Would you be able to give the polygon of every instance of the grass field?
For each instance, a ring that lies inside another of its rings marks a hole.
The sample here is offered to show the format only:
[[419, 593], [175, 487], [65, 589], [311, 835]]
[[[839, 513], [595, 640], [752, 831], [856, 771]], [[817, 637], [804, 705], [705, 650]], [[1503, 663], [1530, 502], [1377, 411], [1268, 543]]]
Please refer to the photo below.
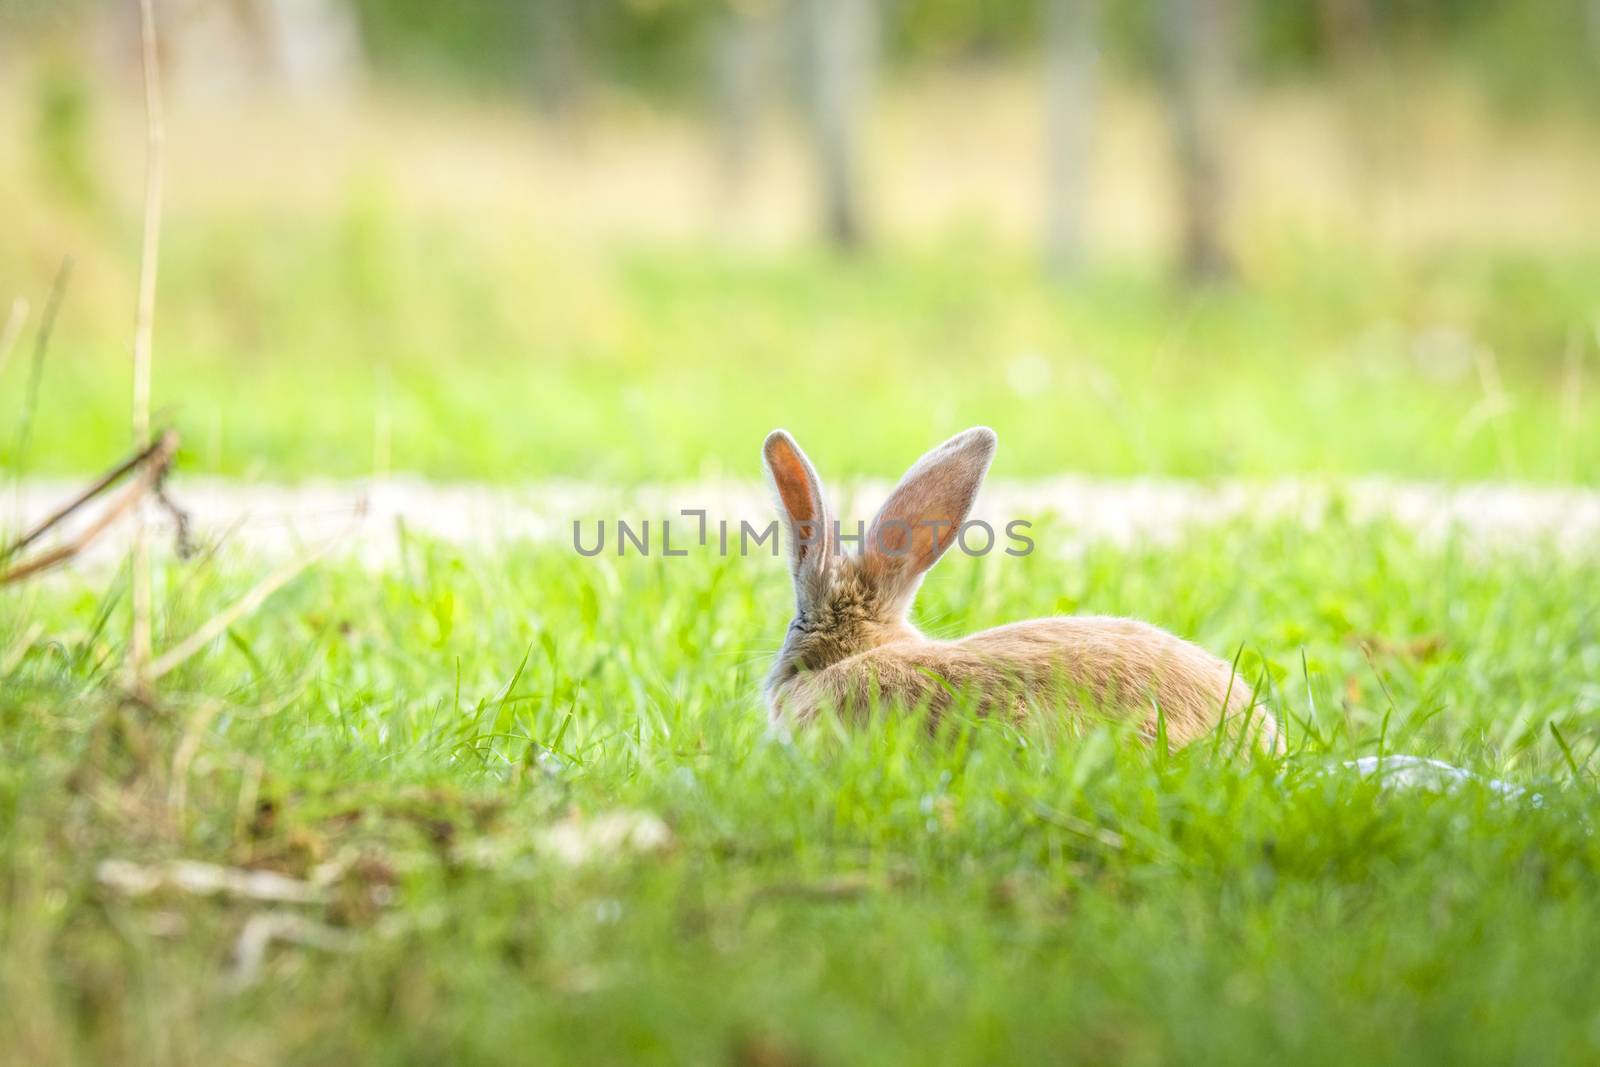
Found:
[[[841, 267], [822, 256], [636, 250], [566, 267], [555, 252], [485, 261], [448, 233], [377, 236], [358, 228], [260, 248], [213, 234], [171, 252], [172, 309], [163, 316], [156, 404], [186, 435], [185, 470], [278, 478], [409, 470], [443, 478], [525, 479], [558, 475], [626, 482], [720, 473], [749, 476], [752, 445], [778, 424], [817, 444], [820, 462], [841, 473], [889, 476], [888, 458], [974, 423], [992, 423], [1006, 441], [995, 474], [1276, 474], [1300, 472], [1593, 482], [1600, 474], [1600, 435], [1594, 434], [1600, 365], [1589, 323], [1600, 262], [1473, 256], [1400, 272], [1321, 250], [1302, 261], [1288, 251], [1268, 280], [1237, 289], [1189, 294], [1151, 277], [1106, 275], [1053, 287], [1026, 257], [982, 245], [948, 245]], [[70, 302], [43, 383], [25, 467], [40, 474], [96, 469], [124, 450], [128, 368], [119, 321], [74, 321]], [[25, 402], [26, 359], [14, 358], [1, 403], [17, 414]]]
[[[184, 432], [184, 471], [285, 479], [411, 470], [435, 478], [511, 481], [557, 475], [624, 483], [750, 472], [751, 445], [777, 424], [794, 430], [830, 472], [888, 477], [895, 457], [976, 422], [994, 425], [1005, 442], [995, 474], [1366, 474], [1593, 483], [1600, 475], [1600, 370], [1595, 303], [1600, 262], [1592, 244], [1600, 147], [1586, 118], [1494, 115], [1475, 99], [1422, 80], [1374, 97], [1277, 91], [1242, 118], [1233, 231], [1241, 276], [1236, 286], [1190, 291], [1169, 280], [1170, 172], [1159, 113], [1145, 94], [1113, 93], [1093, 184], [1089, 264], [1076, 278], [1046, 278], [1038, 248], [1042, 154], [1026, 83], [966, 80], [897, 92], [885, 105], [873, 175], [882, 240], [870, 253], [845, 263], [804, 243], [809, 197], [791, 129], [778, 125], [748, 194], [750, 211], [784, 217], [776, 238], [717, 196], [704, 129], [626, 110], [572, 146], [514, 115], [403, 99], [371, 110], [244, 109], [181, 99], [174, 108], [154, 383], [157, 410]], [[137, 111], [111, 93], [77, 139], [47, 149], [22, 80], [1, 101], [0, 197], [19, 222], [0, 234], [0, 302], [29, 298], [35, 323], [63, 256], [76, 258], [27, 437], [0, 431], [0, 466], [44, 474], [98, 471], [125, 449], [139, 202], [133, 172], [109, 162], [139, 157]], [[27, 344], [0, 371], [0, 426], [17, 426], [29, 401]], [[63, 153], [97, 181], [75, 201], [52, 177]]]
[[[1321, 530], [1242, 524], [1190, 536], [1171, 549], [1091, 548], [1082, 558], [950, 558], [923, 594], [922, 621], [947, 633], [1034, 613], [1090, 609], [1137, 614], [1193, 636], [1262, 679], [1288, 724], [1292, 755], [1241, 765], [1207, 744], [1165, 759], [1105, 732], [1076, 738], [972, 723], [935, 742], [894, 721], [852, 739], [769, 740], [753, 689], [786, 620], [787, 578], [775, 559], [585, 559], [553, 546], [465, 556], [443, 545], [408, 543], [404, 566], [375, 576], [336, 565], [298, 583], [176, 677], [159, 708], [120, 701], [104, 686], [126, 628], [121, 587], [7, 600], [0, 740], [2, 1012], [13, 1058], [183, 1062], [479, 1061], [821, 1063], [1078, 1059], [1096, 1062], [1592, 1062], [1600, 1042], [1594, 901], [1600, 882], [1592, 754], [1600, 718], [1600, 566], [1527, 547], [1487, 556], [1337, 519]], [[131, 900], [95, 880], [101, 861], [197, 859], [328, 880], [325, 902], [280, 905], [161, 892]], [[1538, 804], [1469, 788], [1455, 794], [1391, 793], [1329, 765], [1340, 757], [1395, 752], [1438, 755], [1532, 788]], [[239, 970], [237, 941], [253, 913], [296, 911], [336, 931], [331, 946], [272, 945], [259, 970]], [[226, 566], [197, 582], [164, 578], [173, 627], [185, 627], [243, 587], [251, 568]], [[610, 849], [602, 829], [619, 812], [649, 813], [671, 836]], [[27, 615], [54, 636], [15, 644]]]
[[[1287, 725], [1288, 754], [1239, 761], [1224, 742], [1156, 753], [1124, 736], [964, 721], [932, 740], [905, 719], [783, 742], [769, 736], [757, 690], [793, 604], [783, 562], [766, 557], [580, 558], [565, 540], [463, 548], [399, 531], [399, 561], [314, 566], [167, 678], [149, 702], [125, 695], [129, 578], [88, 567], [0, 595], [0, 1063], [726, 1063], [757, 1067], [885, 1063], [1592, 1063], [1600, 1058], [1600, 792], [1600, 555], [1593, 546], [1436, 539], [1334, 508], [1313, 527], [1253, 517], [1075, 551], [1071, 525], [1042, 526], [1034, 556], [948, 557], [923, 589], [918, 621], [939, 636], [1048, 613], [1136, 614], [1237, 660]], [[1326, 103], [1282, 93], [1250, 115], [1234, 284], [1181, 288], [1147, 247], [1110, 242], [1081, 274], [1051, 279], [1018, 229], [1037, 168], [1013, 85], [990, 97], [958, 84], [889, 107], [882, 174], [927, 175], [938, 225], [907, 224], [925, 205], [884, 200], [887, 237], [871, 254], [842, 260], [793, 241], [710, 239], [695, 224], [583, 229], [609, 195], [626, 220], [687, 218], [705, 145], [636, 115], [564, 165], [504, 115], [305, 115], [195, 118], [178, 105], [154, 367], [158, 419], [183, 431], [174, 495], [193, 474], [290, 481], [396, 472], [504, 483], [564, 478], [616, 493], [676, 480], [756, 477], [758, 442], [778, 424], [795, 431], [827, 478], [893, 478], [921, 450], [972, 423], [1000, 431], [996, 477], [1182, 475], [1203, 486], [1289, 474], [1337, 489], [1347, 475], [1594, 485], [1600, 478], [1600, 255], [1585, 237], [1599, 152], [1588, 128], [1466, 118], [1396, 80], [1394, 107], [1358, 106], [1330, 125]], [[73, 202], [19, 137], [1, 137], [0, 297], [31, 300], [30, 328], [0, 371], [0, 530], [12, 529], [11, 479], [96, 472], [127, 452], [135, 214], [117, 180], [137, 141], [106, 105], [107, 144], [83, 149], [81, 175], [112, 175]], [[238, 550], [184, 564], [157, 552], [157, 649], [166, 649], [261, 578], [269, 563]], [[1396, 753], [1437, 757], [1527, 790], [1385, 791], [1341, 761]], [[1149, 198], [1152, 107], [1116, 99], [1108, 134], [1112, 209]], [[77, 257], [51, 347], [36, 361], [32, 328], [63, 254]], [[31, 128], [15, 84], [0, 94], [0, 131]], [[961, 183], [1000, 219], [962, 223]], [[1310, 225], [1282, 212], [1323, 198]]]

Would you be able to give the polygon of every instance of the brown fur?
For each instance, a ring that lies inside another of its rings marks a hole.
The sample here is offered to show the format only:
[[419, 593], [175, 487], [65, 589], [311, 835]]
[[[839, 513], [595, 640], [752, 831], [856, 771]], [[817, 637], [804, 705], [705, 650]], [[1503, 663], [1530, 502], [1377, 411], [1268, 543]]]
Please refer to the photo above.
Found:
[[858, 722], [880, 707], [921, 708], [934, 726], [954, 703], [1017, 722], [1044, 711], [1083, 720], [1097, 715], [1135, 721], [1141, 733], [1154, 740], [1163, 726], [1174, 747], [1208, 735], [1224, 720], [1232, 733], [1247, 726], [1255, 744], [1277, 747], [1277, 726], [1265, 708], [1251, 708], [1251, 688], [1226, 662], [1162, 629], [1135, 620], [1092, 616], [1038, 619], [1002, 626], [955, 641], [928, 640], [906, 618], [922, 576], [948, 548], [968, 514], [994, 451], [994, 432], [976, 427], [927, 454], [910, 470], [872, 522], [860, 555], [845, 554], [833, 536], [818, 536], [817, 523], [831, 530], [832, 519], [811, 464], [786, 432], [774, 431], [764, 446], [765, 465], [790, 537], [797, 612], [765, 686], [773, 724], [801, 728], [828, 711]]

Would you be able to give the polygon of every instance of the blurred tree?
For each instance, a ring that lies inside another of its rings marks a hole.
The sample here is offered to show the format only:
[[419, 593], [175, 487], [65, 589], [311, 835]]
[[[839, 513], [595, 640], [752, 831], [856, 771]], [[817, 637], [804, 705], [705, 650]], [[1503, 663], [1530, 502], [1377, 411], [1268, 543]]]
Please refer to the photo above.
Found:
[[718, 13], [713, 39], [714, 108], [717, 116], [719, 151], [719, 182], [723, 195], [736, 202], [746, 186], [764, 88], [763, 67], [769, 52], [767, 45], [774, 11], [767, 0], [727, 0]]
[[813, 132], [823, 205], [825, 234], [830, 242], [843, 250], [858, 247], [865, 239], [859, 191], [859, 159], [862, 130], [875, 63], [877, 28], [876, 0], [798, 0], [804, 53], [803, 76]]
[[531, 24], [531, 78], [539, 108], [549, 117], [569, 127], [575, 119], [583, 72], [582, 35], [579, 23], [578, 0], [529, 0], [527, 8]]
[[[364, 43], [379, 68], [445, 76], [482, 85], [518, 86], [547, 77], [536, 68], [580, 56], [583, 80], [615, 83], [659, 97], [681, 100], [704, 95], [707, 34], [716, 35], [730, 0], [343, 0], [360, 11]], [[1529, 92], [1557, 95], [1591, 88], [1595, 72], [1578, 69], [1590, 42], [1581, 24], [1598, 0], [1278, 0], [1235, 0], [1237, 48], [1256, 73], [1312, 73], [1347, 47], [1461, 63], [1466, 73], [1497, 92], [1510, 81], [1523, 82]], [[1004, 60], [1026, 55], [1045, 40], [1051, 0], [866, 0], [882, 9], [882, 52], [888, 62], [905, 65], [977, 58]], [[1170, 66], [1170, 20], [1167, 0], [1102, 3], [1100, 36], [1104, 54], [1132, 73], [1152, 74]], [[0, 13], [32, 26], [69, 17], [66, 13], [115, 4], [115, 0], [0, 0]], [[551, 43], [567, 39], [575, 50], [530, 43], [548, 16]], [[772, 8], [797, 14], [813, 0], [765, 0]], [[234, 0], [181, 0], [193, 8], [222, 8]], [[561, 85], [559, 66], [551, 79]]]
[[328, 95], [348, 92], [359, 80], [362, 63], [357, 15], [352, 0], [232, 0], [237, 30], [247, 39], [242, 49], [253, 50], [261, 77], [270, 82], [300, 94], [326, 99]]
[[1080, 265], [1083, 254], [1088, 169], [1093, 138], [1098, 50], [1099, 0], [1048, 0], [1046, 35], [1047, 114], [1049, 164], [1047, 222], [1047, 254], [1053, 270], [1068, 271]]
[[[357, 10], [353, 0], [217, 0], [211, 3], [157, 0], [163, 75], [174, 91], [209, 95], [251, 93], [264, 89], [283, 90], [324, 100], [346, 94], [359, 83], [363, 65]], [[140, 61], [137, 3], [109, 0], [94, 11], [87, 28], [96, 35], [128, 77], [137, 77]]]
[[1370, 42], [1374, 28], [1374, 13], [1370, 0], [1317, 0], [1316, 9], [1322, 37], [1330, 54], [1344, 58], [1351, 58], [1365, 51]]
[[1163, 0], [1163, 21], [1166, 43], [1166, 106], [1178, 165], [1184, 273], [1192, 281], [1209, 281], [1227, 277], [1233, 269], [1222, 238], [1225, 208], [1227, 97], [1231, 63], [1234, 13], [1232, 0]]

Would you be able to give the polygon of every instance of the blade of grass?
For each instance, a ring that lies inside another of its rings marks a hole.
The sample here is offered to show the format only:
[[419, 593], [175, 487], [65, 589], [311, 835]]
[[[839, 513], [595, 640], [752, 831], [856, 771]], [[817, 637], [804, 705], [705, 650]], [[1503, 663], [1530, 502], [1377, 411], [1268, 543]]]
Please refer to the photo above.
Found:
[[1234, 683], [1238, 675], [1238, 667], [1244, 648], [1243, 642], [1241, 642], [1232, 661], [1230, 669], [1230, 675], [1217, 725], [1213, 731], [1210, 756], [1214, 759], [1219, 755], [1222, 735], [1228, 715]]
[[54, 277], [35, 338], [22, 408], [19, 417], [13, 467], [14, 480], [19, 484], [26, 468], [34, 418], [37, 407], [43, 372], [60, 307], [72, 272], [72, 258], [64, 257]]
[[1582, 773], [1580, 767], [1569, 745], [1554, 721], [1549, 721], [1548, 727], [1567, 763], [1575, 779], [1582, 778]]
[[24, 298], [19, 297], [14, 300], [3, 328], [0, 328], [0, 376], [3, 376], [5, 369], [26, 321], [29, 305]]
[[205, 622], [187, 638], [150, 663], [142, 677], [145, 682], [154, 682], [180, 665], [238, 621], [253, 612], [275, 592], [324, 556], [345, 539], [354, 527], [332, 537], [316, 548], [289, 562], [264, 578], [237, 600]]

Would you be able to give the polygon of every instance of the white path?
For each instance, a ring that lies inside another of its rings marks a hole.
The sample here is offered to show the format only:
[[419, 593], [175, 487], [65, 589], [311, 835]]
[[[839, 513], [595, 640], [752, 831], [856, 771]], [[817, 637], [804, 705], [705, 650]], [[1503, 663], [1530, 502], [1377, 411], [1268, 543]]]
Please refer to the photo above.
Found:
[[[575, 482], [514, 486], [433, 483], [403, 477], [374, 482], [261, 485], [178, 477], [169, 486], [171, 496], [191, 514], [197, 541], [267, 558], [284, 557], [340, 532], [349, 531], [339, 550], [380, 566], [395, 556], [399, 529], [464, 545], [490, 549], [508, 542], [542, 539], [572, 552], [573, 521], [581, 521], [586, 544], [592, 544], [597, 520], [608, 520], [608, 551], [614, 550], [615, 520], [625, 519], [636, 529], [647, 519], [658, 551], [662, 519], [671, 519], [674, 548], [691, 542], [698, 521], [678, 514], [685, 509], [705, 509], [715, 546], [717, 522], [726, 520], [735, 539], [742, 519], [761, 529], [773, 519], [767, 493], [759, 483], [696, 483], [620, 489]], [[985, 488], [975, 515], [1001, 531], [1011, 519], [1062, 520], [1053, 537], [1039, 539], [1039, 551], [1070, 552], [1091, 541], [1170, 540], [1192, 526], [1250, 516], [1266, 519], [1290, 517], [1315, 528], [1335, 506], [1358, 519], [1389, 517], [1434, 539], [1455, 533], [1485, 547], [1554, 546], [1569, 553], [1600, 553], [1600, 490], [1492, 484], [1450, 486], [1371, 479], [1344, 481], [1201, 482], [1176, 480], [1105, 480], [1065, 477], [1048, 480], [992, 483]], [[11, 531], [46, 514], [77, 490], [75, 483], [34, 481], [0, 497], [0, 521]], [[866, 517], [888, 487], [864, 482], [841, 495], [840, 511], [847, 516]], [[125, 552], [131, 524], [123, 522], [103, 536], [87, 561], [90, 566], [110, 564]], [[367, 514], [355, 518], [363, 500]]]

